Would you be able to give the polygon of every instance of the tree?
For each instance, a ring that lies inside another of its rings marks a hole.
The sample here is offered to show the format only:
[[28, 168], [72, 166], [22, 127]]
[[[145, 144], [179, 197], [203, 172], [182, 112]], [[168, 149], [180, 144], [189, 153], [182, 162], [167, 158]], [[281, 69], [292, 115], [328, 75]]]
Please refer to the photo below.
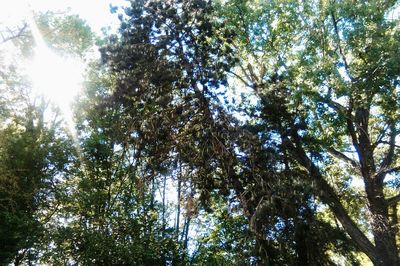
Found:
[[[27, 78], [22, 66], [33, 47], [33, 41], [26, 22], [21, 22], [22, 27], [10, 27], [6, 36], [2, 30], [3, 41], [0, 46], [2, 55], [8, 53], [12, 54], [11, 58], [1, 62], [2, 68], [0, 75], [0, 137], [0, 224], [0, 264], [8, 264], [12, 262], [16, 265], [26, 262], [30, 263], [37, 260], [41, 255], [41, 251], [48, 243], [49, 227], [59, 207], [59, 186], [63, 178], [70, 170], [71, 163], [76, 156], [73, 149], [74, 145], [65, 128], [56, 108], [50, 109], [50, 103], [43, 97], [30, 95], [32, 85]], [[64, 20], [75, 23], [77, 33], [83, 22], [76, 17], [65, 16]], [[57, 34], [65, 33], [68, 27], [58, 25]], [[42, 20], [52, 20], [54, 14], [41, 15]], [[90, 39], [88, 35], [82, 37], [83, 42]], [[49, 30], [55, 25], [47, 25]], [[47, 34], [48, 38], [55, 35]], [[62, 19], [58, 17], [59, 25]]]
[[[84, 92], [75, 105], [76, 134], [68, 135], [55, 112], [53, 121], [48, 117], [46, 100], [28, 97], [30, 86], [17, 61], [30, 54], [32, 39], [23, 23], [7, 32], [1, 31], [2, 45], [14, 43], [17, 55], [13, 63], [4, 59], [0, 79], [0, 264], [14, 263], [117, 265], [334, 265], [342, 257], [347, 265], [361, 265], [360, 254], [364, 254], [376, 265], [399, 265], [398, 242], [399, 162], [400, 33], [399, 21], [388, 16], [398, 1], [373, 1], [362, 3], [345, 0], [314, 1], [180, 0], [139, 0], [122, 9], [111, 7], [121, 21], [119, 32], [100, 40], [101, 64], [90, 63]], [[49, 13], [35, 17], [52, 49], [81, 56], [90, 48], [93, 38], [89, 28], [79, 17]], [[173, 204], [168, 192], [175, 184], [177, 194]]]
[[254, 255], [256, 255], [254, 244], [254, 237], [250, 230], [248, 222], [246, 218], [238, 207], [238, 203], [232, 197], [227, 205], [225, 198], [218, 195], [213, 195], [211, 204], [212, 212], [207, 212], [201, 211], [194, 223], [197, 224], [195, 231], [198, 231], [197, 241], [192, 244], [196, 245], [191, 260], [191, 265], [252, 265], [254, 262]]
[[17, 266], [25, 259], [33, 260], [37, 254], [37, 247], [44, 235], [44, 227], [57, 207], [55, 203], [56, 186], [59, 175], [66, 171], [70, 152], [68, 148], [71, 144], [63, 136], [58, 124], [45, 123], [43, 119], [44, 106], [30, 106], [25, 111], [26, 117], [15, 117], [0, 132], [1, 137], [0, 148], [1, 175], [0, 206], [1, 225], [0, 240], [2, 244], [0, 258], [1, 264], [7, 264], [13, 260]]
[[71, 14], [67, 12], [61, 12], [60, 14], [49, 11], [45, 13], [41, 13], [36, 16], [38, 27], [46, 42], [53, 50], [63, 55], [84, 57], [88, 50], [92, 48], [95, 36], [85, 21], [77, 15]]
[[43, 260], [54, 264], [79, 263], [86, 265], [163, 265], [174, 260], [174, 265], [181, 265], [185, 259], [181, 246], [176, 240], [173, 225], [167, 224], [166, 220], [170, 217], [167, 205], [161, 200], [156, 198], [158, 190], [165, 190], [164, 177], [146, 168], [147, 155], [142, 143], [133, 136], [127, 137], [126, 133], [133, 125], [133, 121], [122, 112], [119, 104], [108, 104], [106, 100], [110, 94], [111, 87], [114, 81], [112, 76], [92, 64], [88, 74], [85, 92], [77, 103], [76, 112], [77, 141], [80, 147], [79, 160], [76, 160], [72, 171], [65, 177], [65, 181], [60, 188], [60, 203], [63, 207], [56, 215], [51, 237], [52, 247], [46, 250], [46, 254]]
[[[385, 17], [396, 2], [372, 2], [354, 5], [348, 1], [339, 1], [297, 4], [293, 2], [263, 2], [259, 7], [247, 2], [230, 1], [224, 12], [226, 21], [231, 21], [230, 26], [240, 33], [236, 43], [237, 52], [250, 59], [245, 59], [234, 74], [259, 98], [258, 109], [261, 113], [260, 120], [276, 134], [285, 152], [305, 170], [308, 180], [316, 184], [314, 193], [329, 207], [346, 232], [364, 253], [368, 255], [375, 265], [398, 265], [399, 261], [396, 243], [397, 225], [397, 212], [395, 207], [398, 197], [387, 194], [387, 188], [393, 187], [393, 182], [387, 180], [391, 174], [393, 180], [398, 180], [398, 148], [395, 140], [398, 133], [398, 96], [399, 67], [398, 60], [398, 21], [392, 21]], [[360, 198], [351, 197], [350, 201], [359, 202], [359, 207], [367, 209], [367, 231], [373, 234], [373, 243], [355, 222], [355, 218], [340, 197], [350, 191], [348, 180], [362, 178], [365, 188]], [[331, 164], [337, 164], [341, 170], [332, 173]], [[329, 177], [333, 177], [334, 182], [330, 182]]]
[[[106, 68], [116, 77], [115, 90], [111, 103], [120, 103], [122, 111], [136, 123], [126, 135], [135, 136], [142, 142], [149, 157], [148, 166], [156, 171], [163, 171], [172, 164], [165, 163], [176, 157], [189, 171], [189, 177], [204, 208], [209, 209], [212, 192], [216, 190], [226, 196], [233, 191], [239, 201], [256, 237], [258, 259], [264, 264], [291, 261], [299, 263], [318, 264], [330, 261], [325, 252], [332, 242], [339, 252], [348, 253], [352, 248], [339, 248], [343, 245], [349, 247], [347, 239], [335, 228], [316, 220], [311, 182], [302, 182], [307, 175], [276, 141], [270, 127], [257, 122], [241, 124], [228, 111], [218, 96], [224, 95], [222, 85], [226, 85], [227, 74], [238, 61], [232, 42], [238, 37], [236, 30], [229, 27], [228, 22], [215, 19], [212, 3], [207, 1], [146, 1], [134, 3], [124, 10], [125, 14], [120, 14], [121, 24], [120, 35], [113, 36], [110, 44], [101, 50]], [[306, 237], [320, 241], [316, 248], [301, 242]], [[320, 231], [333, 232], [329, 237], [317, 237]], [[281, 244], [285, 241], [286, 246], [274, 244], [269, 237]], [[298, 238], [293, 240], [293, 231]]]
[[[223, 193], [235, 192], [258, 238], [261, 260], [265, 263], [275, 263], [273, 249], [265, 239], [269, 232], [275, 231], [280, 219], [294, 222], [298, 238], [284, 243], [295, 243], [287, 250], [295, 250], [295, 261], [320, 264], [327, 260], [325, 255], [331, 241], [340, 250], [341, 243], [362, 251], [377, 265], [399, 265], [396, 241], [397, 211], [388, 209], [397, 203], [398, 196], [390, 198], [383, 189], [391, 184], [384, 179], [391, 173], [397, 181], [398, 167], [398, 149], [396, 142], [398, 130], [398, 21], [389, 21], [385, 16], [395, 2], [376, 2], [353, 5], [346, 1], [301, 3], [273, 1], [265, 2], [225, 1], [218, 13], [214, 13], [212, 3], [207, 1], [143, 1], [134, 3], [121, 14], [121, 35], [113, 37], [114, 42], [103, 50], [103, 59], [110, 70], [116, 77], [115, 98], [132, 117], [140, 117], [142, 125], [131, 131], [149, 144], [149, 154], [155, 157], [152, 166], [156, 167], [172, 155], [177, 157], [192, 170], [192, 180], [204, 205], [208, 205], [210, 192], [216, 189]], [[219, 86], [226, 83], [226, 73], [239, 79], [257, 99], [257, 103], [239, 106], [222, 104], [219, 97], [223, 92]], [[319, 237], [321, 252], [312, 253], [301, 240], [311, 238], [309, 226], [336, 232], [327, 239]], [[329, 207], [341, 226], [335, 229], [315, 218], [317, 204], [315, 198]], [[363, 224], [357, 223], [357, 212], [351, 212], [341, 196], [370, 212]], [[349, 182], [357, 176], [361, 177], [365, 185], [364, 197], [354, 196]], [[242, 111], [245, 122], [240, 123], [231, 115]], [[349, 244], [342, 232], [350, 235], [353, 245]], [[374, 235], [374, 244], [368, 237], [368, 231]]]

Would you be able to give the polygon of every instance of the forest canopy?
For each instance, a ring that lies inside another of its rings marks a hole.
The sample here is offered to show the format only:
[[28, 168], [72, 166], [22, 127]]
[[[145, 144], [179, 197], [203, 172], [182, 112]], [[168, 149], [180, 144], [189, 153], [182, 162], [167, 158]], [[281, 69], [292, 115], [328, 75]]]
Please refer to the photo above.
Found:
[[[120, 21], [118, 30], [104, 29], [102, 34], [94, 33], [83, 19], [72, 13], [37, 13], [13, 26], [0, 24], [0, 265], [381, 265], [400, 265], [399, 251], [400, 149], [400, 3], [396, 1], [379, 1], [322, 0], [318, 1], [262, 0], [133, 0], [122, 6], [110, 6], [110, 11]], [[82, 88], [70, 108], [64, 92], [74, 90], [73, 68], [61, 68], [62, 63], [72, 59], [87, 63]], [[44, 81], [37, 84], [26, 66], [32, 60], [41, 60], [39, 46], [44, 48], [48, 63], [36, 65]], [[33, 92], [40, 86], [49, 86], [38, 94]]]

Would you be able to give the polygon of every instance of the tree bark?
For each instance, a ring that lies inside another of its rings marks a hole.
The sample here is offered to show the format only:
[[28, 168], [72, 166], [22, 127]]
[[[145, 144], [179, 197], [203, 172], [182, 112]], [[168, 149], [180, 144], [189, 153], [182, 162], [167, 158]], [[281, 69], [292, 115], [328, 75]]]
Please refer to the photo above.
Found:
[[[396, 239], [395, 230], [391, 223], [388, 208], [388, 202], [385, 198], [384, 191], [384, 180], [385, 174], [383, 170], [389, 167], [393, 160], [394, 147], [390, 147], [381, 164], [379, 174], [377, 172], [374, 156], [374, 150], [370, 140], [369, 129], [369, 120], [370, 112], [368, 108], [362, 107], [358, 107], [355, 113], [354, 121], [348, 121], [348, 126], [353, 128], [348, 131], [353, 130], [353, 144], [356, 150], [360, 164], [360, 171], [364, 181], [370, 215], [371, 230], [374, 238], [375, 246], [375, 251], [377, 258], [373, 261], [375, 265], [400, 265], [396, 243]], [[392, 126], [390, 138], [394, 144], [395, 131]], [[355, 133], [354, 127], [358, 129]]]
[[191, 219], [190, 216], [187, 216], [185, 220], [184, 226], [183, 228], [181, 240], [183, 241], [183, 249], [186, 250], [187, 250], [188, 246], [188, 236], [190, 223]]
[[177, 239], [179, 235], [179, 223], [180, 223], [179, 219], [181, 215], [181, 181], [181, 176], [179, 176], [178, 179], [178, 200], [176, 208], [176, 223], [175, 228]]
[[163, 238], [165, 234], [166, 224], [166, 216], [165, 218], [166, 212], [166, 175], [164, 175], [163, 178], [162, 199], [162, 222]]
[[317, 194], [321, 199], [323, 203], [327, 204], [340, 222], [345, 230], [353, 240], [360, 248], [372, 261], [376, 261], [378, 258], [373, 245], [358, 227], [348, 214], [338, 197], [333, 188], [326, 182], [318, 168], [308, 157], [301, 145], [299, 139], [299, 137], [296, 132], [293, 136], [294, 141], [296, 145], [291, 141], [287, 139], [287, 144], [294, 153], [298, 162], [308, 170], [310, 179], [316, 183], [317, 187]]

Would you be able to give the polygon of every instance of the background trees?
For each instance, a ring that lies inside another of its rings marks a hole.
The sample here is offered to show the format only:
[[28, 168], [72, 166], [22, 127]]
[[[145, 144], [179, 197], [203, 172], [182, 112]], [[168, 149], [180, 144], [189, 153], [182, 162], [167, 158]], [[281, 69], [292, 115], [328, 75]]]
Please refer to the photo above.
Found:
[[[176, 265], [183, 263], [185, 255], [177, 256], [182, 252], [180, 246], [175, 237], [173, 224], [167, 223], [166, 202], [157, 196], [159, 191], [165, 188], [162, 183], [162, 177], [146, 168], [146, 162], [148, 158], [144, 153], [142, 143], [132, 135], [126, 135], [128, 131], [133, 125], [132, 117], [125, 117], [119, 104], [107, 102], [113, 83], [112, 78], [97, 67], [93, 67], [88, 77], [86, 94], [82, 96], [76, 109], [78, 115], [76, 125], [79, 133], [77, 141], [80, 143], [79, 160], [75, 162], [74, 171], [69, 174], [63, 186], [64, 190], [62, 194], [64, 209], [60, 211], [58, 219], [64, 219], [63, 223], [56, 225], [54, 243], [54, 250], [49, 250], [49, 255], [55, 263], [75, 262], [86, 265], [163, 265], [173, 260]], [[60, 256], [53, 256], [52, 252], [61, 252]]]
[[1, 177], [0, 181], [1, 185], [0, 195], [1, 203], [0, 213], [1, 219], [1, 263], [5, 264], [14, 258], [17, 265], [25, 257], [35, 257], [37, 250], [33, 249], [39, 244], [38, 240], [43, 238], [44, 230], [44, 225], [54, 212], [56, 207], [54, 203], [55, 197], [55, 186], [58, 182], [57, 176], [66, 171], [66, 164], [69, 159], [68, 155], [70, 143], [61, 137], [56, 124], [49, 125], [43, 121], [43, 107], [30, 106], [31, 110], [27, 111], [28, 117], [15, 117], [1, 132]]
[[[56, 108], [51, 114], [51, 105], [46, 98], [32, 94], [32, 85], [27, 75], [24, 71], [24, 63], [31, 54], [33, 45], [32, 38], [27, 22], [23, 22], [15, 27], [6, 26], [2, 31], [3, 41], [0, 48], [2, 59], [1, 63], [0, 96], [1, 101], [0, 124], [0, 133], [1, 137], [0, 146], [0, 224], [0, 263], [5, 265], [13, 262], [16, 266], [24, 262], [36, 261], [44, 246], [48, 245], [49, 226], [50, 222], [60, 206], [58, 195], [58, 187], [64, 177], [70, 170], [71, 162], [76, 157], [71, 139]], [[79, 29], [83, 22], [76, 17], [61, 16], [67, 20], [76, 22], [75, 29]], [[41, 16], [49, 20], [54, 19], [54, 13]], [[60, 25], [57, 29], [59, 34], [66, 32]], [[60, 14], [57, 20], [62, 21]]]
[[[142, 125], [133, 128], [145, 143], [152, 143], [148, 151], [149, 156], [157, 158], [148, 165], [156, 170], [172, 156], [176, 157], [191, 170], [191, 181], [195, 186], [200, 202], [209, 209], [210, 196], [215, 189], [226, 195], [233, 191], [242, 205], [253, 230], [256, 234], [258, 255], [264, 263], [279, 263], [279, 261], [302, 261], [311, 263], [309, 259], [321, 262], [323, 258], [317, 258], [321, 252], [300, 257], [310, 251], [304, 243], [287, 241], [288, 246], [277, 250], [270, 240], [277, 240], [280, 233], [284, 239], [295, 231], [308, 236], [320, 226], [312, 222], [313, 212], [312, 193], [304, 185], [296, 190], [296, 176], [304, 174], [290, 169], [292, 159], [288, 157], [281, 157], [279, 143], [272, 141], [268, 126], [262, 125], [241, 124], [226, 110], [218, 97], [221, 92], [219, 86], [226, 83], [226, 71], [230, 71], [237, 62], [235, 58], [233, 41], [237, 34], [223, 21], [215, 20], [211, 3], [198, 1], [160, 3], [156, 1], [150, 1], [142, 5], [134, 5], [130, 8], [125, 9], [125, 17], [121, 15], [122, 24], [120, 40], [108, 46], [103, 52], [103, 57], [111, 71], [117, 75], [115, 97], [132, 117], [140, 117]], [[267, 239], [270, 232], [276, 232], [276, 236]], [[304, 230], [311, 225], [314, 230]], [[329, 244], [331, 238], [323, 240]], [[324, 248], [324, 244], [317, 246]]]

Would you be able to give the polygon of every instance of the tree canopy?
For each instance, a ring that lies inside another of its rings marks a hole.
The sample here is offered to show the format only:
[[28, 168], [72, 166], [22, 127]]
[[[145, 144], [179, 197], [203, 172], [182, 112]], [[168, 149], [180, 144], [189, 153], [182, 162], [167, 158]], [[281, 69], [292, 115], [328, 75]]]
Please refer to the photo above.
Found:
[[[136, 0], [123, 7], [110, 7], [120, 21], [119, 31], [96, 37], [101, 58], [88, 64], [83, 93], [76, 100], [74, 106], [75, 129], [69, 131], [58, 118], [48, 122], [44, 114], [47, 107], [45, 100], [30, 101], [28, 93], [14, 99], [4, 92], [0, 97], [0, 241], [0, 264], [43, 263], [61, 265], [400, 265], [398, 218], [400, 154], [400, 29], [399, 18], [391, 15], [399, 5], [398, 1], [299, 1], [195, 0]], [[83, 56], [95, 38], [86, 24], [77, 16], [58, 17], [49, 13], [38, 17], [42, 29], [51, 32], [47, 40], [56, 49]], [[29, 82], [18, 71], [8, 68], [13, 75], [1, 75], [3, 92], [29, 88]], [[18, 40], [24, 49], [32, 43], [18, 31], [3, 41]]]

